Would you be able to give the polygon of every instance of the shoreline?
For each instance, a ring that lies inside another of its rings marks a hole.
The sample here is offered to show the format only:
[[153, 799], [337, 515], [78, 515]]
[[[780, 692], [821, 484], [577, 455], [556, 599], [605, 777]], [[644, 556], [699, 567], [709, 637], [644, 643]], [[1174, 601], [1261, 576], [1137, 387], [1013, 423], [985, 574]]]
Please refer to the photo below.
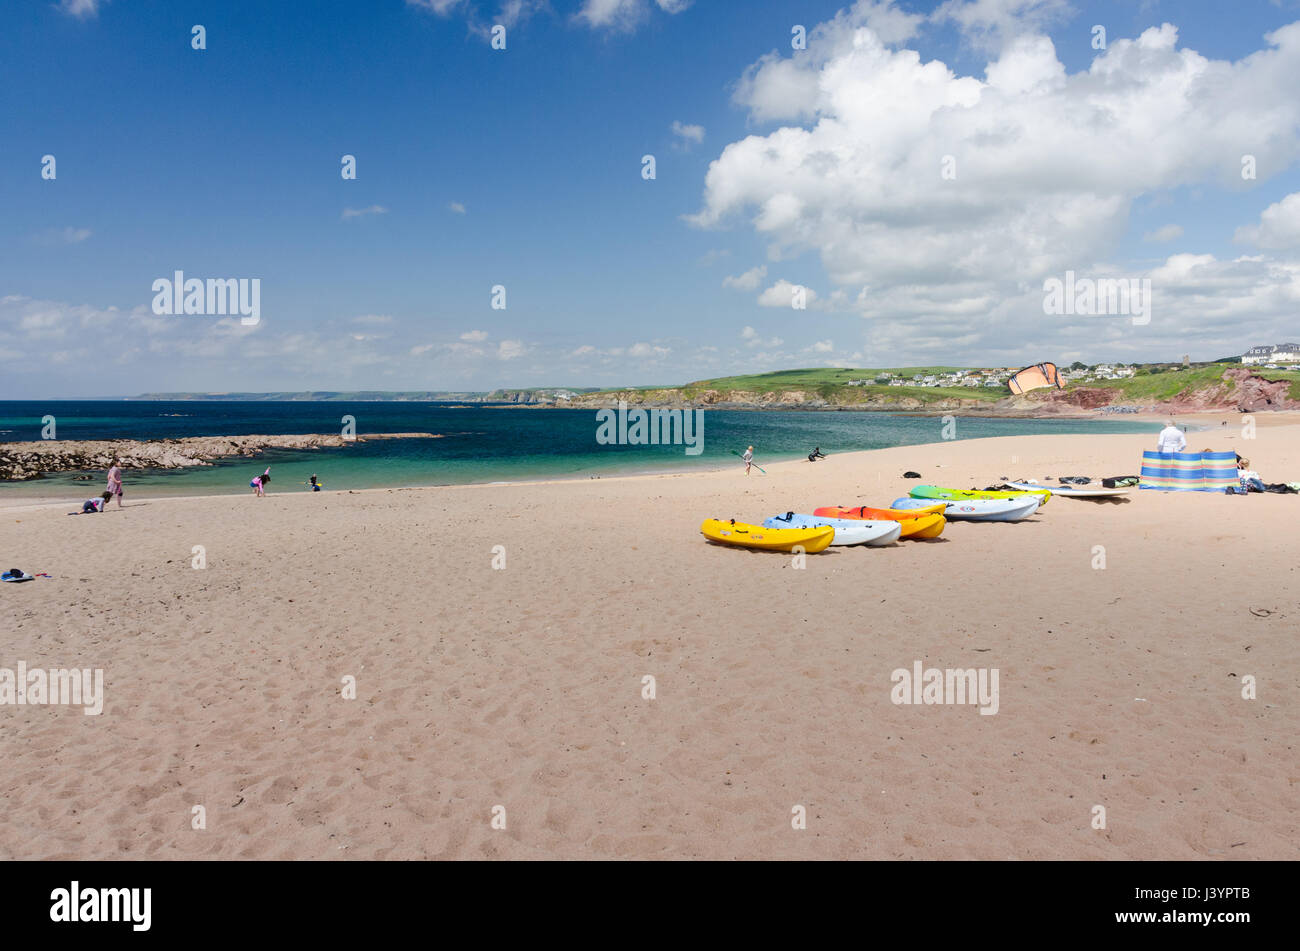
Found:
[[[741, 464], [737, 458], [735, 463], [701, 464], [688, 468], [667, 468], [660, 470], [548, 478], [531, 478], [440, 484], [380, 486], [352, 489], [325, 489], [318, 493], [307, 490], [272, 491], [266, 496], [278, 498], [302, 495], [334, 496], [406, 491], [498, 488], [559, 485], [588, 482], [620, 482], [693, 476], [709, 476], [736, 470]], [[877, 454], [955, 444], [984, 443], [993, 440], [1051, 439], [1072, 436], [1090, 439], [1105, 439], [1118, 435], [1141, 436], [1145, 434], [1083, 433], [1061, 434], [1036, 433], [944, 441], [940, 440], [871, 449], [842, 451], [832, 454], [835, 459], [867, 465]], [[0, 510], [30, 510], [80, 504], [75, 495], [37, 495], [8, 498], [0, 483]], [[215, 500], [235, 498], [251, 493], [241, 490], [229, 492], [185, 495], [165, 493], [127, 496], [151, 502]], [[1186, 427], [1189, 434], [1216, 431], [1212, 424], [1240, 418], [1221, 413], [1206, 413], [1197, 418], [1202, 425]], [[806, 464], [807, 460], [801, 456], [759, 463], [769, 470]], [[1300, 412], [1289, 413], [1290, 418], [1270, 418], [1265, 428], [1300, 424]], [[1166, 417], [1157, 415], [1149, 418], [1135, 418], [1130, 421], [1159, 425]], [[41, 480], [25, 480], [6, 484], [30, 485]], [[1154, 443], [1154, 430], [1149, 440]], [[87, 481], [86, 486], [99, 484]], [[107, 511], [117, 508], [112, 504]]]

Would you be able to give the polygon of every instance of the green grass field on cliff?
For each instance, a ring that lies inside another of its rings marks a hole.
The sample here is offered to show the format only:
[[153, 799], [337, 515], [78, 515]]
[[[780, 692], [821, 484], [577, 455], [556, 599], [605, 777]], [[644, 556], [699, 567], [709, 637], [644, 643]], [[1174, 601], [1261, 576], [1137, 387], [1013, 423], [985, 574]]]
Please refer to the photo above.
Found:
[[[1230, 369], [1241, 369], [1240, 364], [1219, 363], [1210, 365], [1170, 369], [1155, 373], [1152, 367], [1141, 367], [1134, 377], [1117, 380], [1103, 380], [1070, 385], [1113, 390], [1117, 392], [1115, 403], [1135, 402], [1139, 403], [1160, 402], [1188, 396], [1211, 387], [1229, 385], [1223, 379], [1224, 372]], [[1266, 379], [1292, 381], [1292, 399], [1297, 391], [1296, 383], [1300, 381], [1300, 372], [1283, 370], [1264, 370], [1257, 368], [1249, 368]]]
[[[964, 368], [943, 366], [889, 368], [808, 368], [700, 380], [677, 387], [640, 387], [622, 388], [646, 393], [674, 389], [690, 400], [708, 391], [753, 393], [759, 395], [784, 391], [803, 391], [810, 397], [845, 405], [870, 402], [877, 397], [893, 402], [911, 398], [923, 404], [960, 399], [992, 403], [1010, 396], [1008, 387], [940, 387], [892, 386], [873, 383], [849, 386], [849, 380], [874, 380], [885, 372], [908, 380], [915, 375], [936, 375]], [[1075, 381], [1067, 384], [1067, 390], [1084, 388], [1114, 391], [1114, 404], [1165, 402], [1218, 386], [1227, 386], [1222, 374], [1229, 369], [1241, 369], [1241, 363], [1224, 362], [1186, 367], [1171, 365], [1140, 365], [1134, 377], [1112, 380]], [[1251, 368], [1266, 379], [1292, 381], [1292, 399], [1300, 390], [1300, 370], [1266, 370]], [[1052, 391], [1039, 390], [1037, 400]]]
[[1005, 387], [938, 387], [892, 386], [873, 383], [857, 386], [847, 386], [850, 380], [873, 380], [885, 372], [908, 379], [915, 375], [935, 375], [964, 368], [945, 366], [920, 366], [896, 368], [806, 368], [726, 377], [695, 381], [676, 388], [662, 387], [644, 387], [628, 388], [643, 392], [667, 389], [679, 389], [686, 398], [694, 398], [709, 390], [720, 392], [737, 391], [759, 394], [801, 389], [812, 398], [820, 398], [846, 404], [870, 401], [872, 397], [884, 396], [892, 400], [915, 399], [925, 404], [950, 399], [972, 399], [990, 403], [1009, 395]]

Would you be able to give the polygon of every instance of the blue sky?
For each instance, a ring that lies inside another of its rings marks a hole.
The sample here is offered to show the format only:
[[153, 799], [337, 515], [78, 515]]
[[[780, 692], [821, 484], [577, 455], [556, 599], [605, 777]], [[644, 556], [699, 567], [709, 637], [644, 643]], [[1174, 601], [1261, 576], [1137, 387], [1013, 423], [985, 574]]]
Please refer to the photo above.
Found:
[[[715, 375], [814, 365], [989, 364], [1214, 357], [1300, 337], [1300, 203], [1299, 113], [1300, 7], [1295, 2], [1082, 4], [1051, 0], [951, 0], [947, 3], [619, 0], [221, 3], [21, 0], [8, 6], [0, 46], [0, 398], [54, 398], [178, 390], [485, 389], [499, 386], [675, 383]], [[1084, 275], [1151, 278], [1155, 293], [1151, 323], [1044, 316], [1041, 281], [1068, 268]], [[196, 278], [260, 278], [262, 322], [152, 314], [152, 282], [180, 270]], [[807, 310], [788, 307], [790, 283], [811, 289]], [[484, 29], [506, 24], [506, 50], [492, 50]], [[1242, 181], [1238, 157], [1257, 156], [1258, 177]], [[357, 156], [357, 180], [340, 178], [341, 155]], [[808, 50], [791, 50], [793, 24], [808, 29]], [[940, 179], [938, 158], [955, 155], [956, 179]], [[1107, 50], [1091, 48], [1093, 25], [1106, 26]], [[192, 25], [205, 26], [207, 49], [191, 49]], [[506, 286], [507, 309], [489, 307], [495, 284]], [[43, 155], [55, 155], [57, 179], [41, 179]], [[656, 156], [656, 179], [641, 178], [642, 155]]]

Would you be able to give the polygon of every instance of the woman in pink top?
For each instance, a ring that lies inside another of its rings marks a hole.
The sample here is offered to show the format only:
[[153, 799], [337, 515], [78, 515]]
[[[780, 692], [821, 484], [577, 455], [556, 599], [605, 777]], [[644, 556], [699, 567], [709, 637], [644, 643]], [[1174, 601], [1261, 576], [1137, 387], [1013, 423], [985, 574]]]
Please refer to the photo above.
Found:
[[[110, 496], [116, 496], [118, 507], [122, 507], [123, 488], [122, 483], [122, 471], [120, 467], [120, 461], [115, 458], [107, 474], [107, 491]], [[104, 506], [107, 507], [107, 501]]]

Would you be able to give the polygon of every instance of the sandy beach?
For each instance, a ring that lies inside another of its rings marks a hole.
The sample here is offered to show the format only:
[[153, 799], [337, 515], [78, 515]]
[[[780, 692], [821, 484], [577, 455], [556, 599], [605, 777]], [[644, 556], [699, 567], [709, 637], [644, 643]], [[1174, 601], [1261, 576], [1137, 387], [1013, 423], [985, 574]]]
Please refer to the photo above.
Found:
[[[832, 504], [889, 504], [916, 480], [964, 488], [1017, 477], [1136, 475], [1149, 435], [1051, 435], [947, 442], [776, 464], [746, 478], [742, 470], [516, 485], [308, 493], [272, 485], [268, 498], [134, 499], [99, 516], [66, 518], [74, 503], [4, 508], [0, 561], [54, 577], [0, 587], [6, 632], [0, 666], [103, 668], [106, 688], [101, 716], [70, 707], [0, 706], [0, 859], [784, 858], [789, 859], [1293, 859], [1299, 856], [1298, 766], [1300, 496], [1133, 492], [1119, 504], [1058, 498], [1023, 524], [950, 523], [941, 540], [875, 549], [830, 549], [794, 569], [791, 556], [718, 549], [697, 533], [705, 516], [750, 520]], [[924, 666], [998, 669], [1001, 697], [996, 716], [968, 706], [893, 704], [891, 671]], [[1190, 435], [1189, 448], [1237, 449], [1269, 482], [1300, 479], [1300, 426], [1293, 417], [1260, 417], [1255, 439], [1244, 440], [1236, 416], [1228, 426]], [[792, 807], [806, 807], [807, 829], [792, 829]], [[1241, 698], [1245, 676], [1257, 678], [1257, 700]], [[342, 697], [343, 677], [355, 677], [356, 699]], [[643, 699], [644, 676], [655, 677], [655, 699]], [[1092, 828], [1096, 805], [1105, 807], [1106, 828]], [[504, 807], [505, 829], [491, 827], [495, 806]]]

